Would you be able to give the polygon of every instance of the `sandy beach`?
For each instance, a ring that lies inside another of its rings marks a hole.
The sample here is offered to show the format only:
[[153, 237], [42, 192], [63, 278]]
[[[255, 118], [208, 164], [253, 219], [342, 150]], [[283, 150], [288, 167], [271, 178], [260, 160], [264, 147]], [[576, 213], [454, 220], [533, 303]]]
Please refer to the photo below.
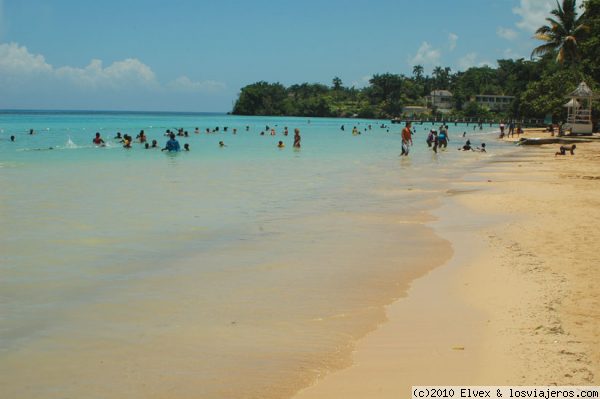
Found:
[[409, 397], [410, 385], [599, 385], [600, 378], [600, 256], [595, 245], [599, 239], [600, 143], [579, 144], [574, 156], [553, 156], [559, 145], [517, 147], [510, 155], [498, 157], [454, 185], [444, 195], [443, 206], [436, 211], [437, 220], [431, 224], [440, 236], [450, 241], [454, 254], [451, 260], [413, 283], [406, 297], [387, 307], [388, 322], [357, 343], [351, 367], [329, 375], [296, 395], [296, 399], [321, 398], [390, 398]]

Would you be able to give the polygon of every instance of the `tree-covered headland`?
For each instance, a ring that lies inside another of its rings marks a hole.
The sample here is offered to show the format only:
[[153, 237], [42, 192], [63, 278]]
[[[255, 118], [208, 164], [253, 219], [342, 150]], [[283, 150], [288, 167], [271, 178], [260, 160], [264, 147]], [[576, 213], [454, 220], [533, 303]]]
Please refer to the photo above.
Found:
[[[338, 77], [333, 78], [331, 85], [312, 83], [295, 84], [287, 87], [279, 83], [257, 82], [242, 88], [233, 109], [232, 114], [247, 115], [383, 118], [412, 117], [417, 112], [426, 112], [434, 116], [441, 116], [442, 110], [447, 118], [515, 118], [519, 119], [534, 118], [543, 119], [550, 114], [555, 122], [564, 119], [567, 110], [562, 106], [566, 102], [565, 95], [574, 90], [581, 81], [585, 81], [592, 90], [598, 92], [600, 80], [600, 0], [585, 0], [579, 10], [574, 0], [562, 0], [546, 19], [547, 24], [537, 30], [534, 37], [540, 41], [539, 46], [532, 50], [531, 59], [503, 59], [497, 61], [497, 67], [472, 67], [465, 71], [452, 72], [451, 68], [438, 66], [427, 76], [422, 65], [415, 65], [410, 76], [391, 73], [374, 74], [365, 88], [346, 87]], [[510, 102], [500, 109], [477, 102], [477, 95], [510, 96]], [[442, 91], [451, 93], [450, 103], [443, 111], [430, 95]], [[600, 104], [595, 102], [593, 111], [594, 121], [598, 120]]]

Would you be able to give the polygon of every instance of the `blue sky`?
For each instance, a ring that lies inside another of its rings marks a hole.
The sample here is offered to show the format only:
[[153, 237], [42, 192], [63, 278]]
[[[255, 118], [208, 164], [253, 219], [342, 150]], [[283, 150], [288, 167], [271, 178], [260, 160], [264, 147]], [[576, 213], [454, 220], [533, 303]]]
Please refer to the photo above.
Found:
[[428, 74], [434, 66], [450, 66], [454, 71], [485, 64], [494, 65], [497, 59], [528, 57], [536, 42], [531, 36], [555, 4], [555, 0], [430, 0], [264, 1], [114, 0], [0, 0], [0, 108], [198, 111], [230, 111], [241, 87], [259, 80], [289, 84], [307, 82], [330, 83], [333, 76], [339, 76], [347, 86], [363, 87], [372, 74], [385, 72], [411, 74], [413, 64], [423, 64]]

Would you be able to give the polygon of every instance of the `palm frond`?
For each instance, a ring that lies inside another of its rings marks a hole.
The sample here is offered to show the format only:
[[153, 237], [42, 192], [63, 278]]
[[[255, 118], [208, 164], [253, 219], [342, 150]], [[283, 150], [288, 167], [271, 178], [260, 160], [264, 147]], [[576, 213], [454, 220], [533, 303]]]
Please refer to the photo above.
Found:
[[537, 47], [532, 51], [531, 56], [532, 60], [535, 57], [542, 57], [547, 54], [550, 53], [554, 52], [556, 48], [556, 44], [548, 43], [550, 44], [545, 44]]

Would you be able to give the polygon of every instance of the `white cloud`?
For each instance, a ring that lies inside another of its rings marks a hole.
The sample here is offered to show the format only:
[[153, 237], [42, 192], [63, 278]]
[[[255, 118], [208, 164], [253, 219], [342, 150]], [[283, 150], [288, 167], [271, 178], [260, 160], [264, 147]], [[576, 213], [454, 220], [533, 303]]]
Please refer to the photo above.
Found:
[[512, 49], [510, 48], [508, 48], [504, 50], [503, 55], [505, 59], [514, 59], [527, 58], [517, 53]]
[[155, 75], [151, 68], [136, 59], [131, 58], [122, 61], [118, 61], [104, 68], [101, 60], [96, 59], [92, 60], [88, 66], [81, 68], [67, 66], [61, 67], [55, 70], [55, 75], [60, 79], [64, 79], [82, 88], [93, 88], [91, 89], [104, 88], [117, 89], [125, 87], [154, 87], [158, 85]]
[[449, 33], [448, 37], [449, 45], [449, 50], [452, 51], [456, 48], [458, 38], [460, 37], [454, 33]]
[[26, 47], [22, 47], [15, 43], [5, 43], [0, 45], [0, 72], [4, 75], [10, 75], [14, 74], [18, 75], [33, 74], [42, 74], [51, 73], [53, 68], [47, 63], [42, 55], [36, 55], [29, 53]]
[[366, 75], [362, 77], [357, 81], [355, 80], [351, 82], [351, 87], [358, 88], [362, 88], [368, 86], [370, 79], [371, 81], [372, 75]]
[[530, 32], [534, 32], [536, 29], [545, 24], [545, 19], [550, 15], [550, 11], [556, 6], [556, 0], [520, 0], [520, 6], [513, 8], [513, 13], [521, 17], [521, 20], [516, 23], [517, 27]]
[[459, 69], [463, 71], [468, 69], [472, 67], [494, 66], [495, 63], [486, 60], [478, 61], [478, 53], [472, 52], [467, 54], [460, 59], [459, 58], [458, 65]]
[[419, 48], [416, 54], [413, 58], [409, 60], [411, 65], [438, 65], [441, 55], [440, 49], [434, 49], [428, 42], [423, 42]]
[[0, 89], [24, 87], [36, 91], [36, 85], [59, 88], [67, 91], [71, 89], [82, 90], [94, 90], [125, 91], [132, 88], [159, 91], [202, 93], [213, 93], [225, 90], [224, 83], [209, 80], [201, 82], [193, 81], [186, 76], [182, 76], [164, 86], [159, 83], [155, 74], [149, 66], [137, 59], [131, 58], [114, 62], [104, 68], [102, 60], [94, 59], [85, 67], [64, 66], [56, 68], [47, 63], [43, 55], [33, 54], [25, 47], [15, 43], [0, 43]]
[[518, 37], [518, 33], [514, 30], [509, 28], [499, 27], [498, 27], [496, 32], [498, 36], [507, 40], [514, 40]]
[[225, 83], [210, 80], [202, 81], [192, 81], [189, 77], [185, 76], [181, 76], [176, 79], [168, 84], [167, 86], [171, 89], [178, 91], [187, 92], [217, 92], [225, 89]]
[[465, 70], [476, 65], [476, 62], [477, 54], [473, 52], [467, 54], [458, 61], [458, 65], [461, 70]]

